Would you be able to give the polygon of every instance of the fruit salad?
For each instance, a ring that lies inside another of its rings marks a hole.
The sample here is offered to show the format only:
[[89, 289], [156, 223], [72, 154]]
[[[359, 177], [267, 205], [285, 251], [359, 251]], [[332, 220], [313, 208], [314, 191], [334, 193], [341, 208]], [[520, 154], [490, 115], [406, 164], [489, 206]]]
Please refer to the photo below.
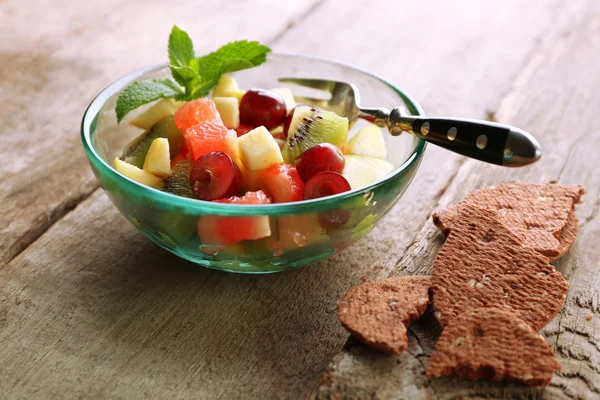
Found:
[[[292, 91], [287, 88], [241, 90], [232, 76], [222, 75], [211, 96], [181, 103], [171, 99], [161, 99], [147, 110], [131, 119], [129, 123], [147, 131], [119, 157], [114, 160], [115, 170], [135, 181], [172, 194], [198, 200], [232, 204], [264, 204], [294, 202], [325, 197], [369, 185], [392, 171], [395, 166], [386, 160], [387, 152], [381, 129], [374, 125], [365, 126], [348, 141], [349, 121], [333, 112], [296, 104]], [[210, 217], [198, 220], [197, 233], [201, 243], [226, 246], [240, 242], [272, 237], [272, 227], [268, 217]], [[296, 217], [278, 217], [278, 231], [298, 231], [298, 226], [313, 226], [303, 230], [303, 240], [308, 241], [323, 235], [323, 231], [343, 225], [349, 217], [342, 212], [322, 213], [315, 222]], [[235, 219], [236, 230], [230, 229], [231, 225], [221, 223], [223, 218]], [[278, 244], [283, 251], [290, 244], [280, 240]]]
[[[387, 152], [381, 128], [370, 125], [349, 136], [349, 119], [330, 111], [297, 103], [290, 88], [253, 88], [243, 91], [230, 73], [265, 63], [270, 49], [262, 44], [243, 40], [229, 43], [203, 57], [195, 57], [192, 41], [184, 31], [174, 26], [168, 42], [171, 77], [133, 82], [119, 94], [115, 109], [118, 122], [135, 109], [147, 103], [149, 108], [128, 118], [126, 122], [141, 129], [145, 132], [114, 161], [114, 167], [121, 174], [144, 185], [176, 195], [199, 201], [241, 205], [258, 205], [296, 202], [321, 198], [364, 187], [390, 173], [395, 167], [386, 160]], [[332, 244], [328, 235], [352, 226], [351, 239], [372, 227], [374, 215], [369, 214], [366, 201], [352, 205], [354, 212], [343, 207], [318, 213], [272, 216], [227, 216], [213, 215], [189, 216], [157, 212], [152, 218], [158, 226], [159, 243], [187, 243], [207, 254], [222, 252], [259, 253], [265, 250], [275, 256], [313, 244], [323, 243]]]

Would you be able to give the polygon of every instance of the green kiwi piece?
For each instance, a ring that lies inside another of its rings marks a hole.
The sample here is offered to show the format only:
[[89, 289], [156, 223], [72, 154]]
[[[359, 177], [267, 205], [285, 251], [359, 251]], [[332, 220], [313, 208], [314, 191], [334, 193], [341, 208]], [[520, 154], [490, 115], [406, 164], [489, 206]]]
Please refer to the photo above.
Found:
[[173, 159], [180, 151], [185, 141], [183, 136], [175, 125], [173, 115], [169, 115], [160, 120], [151, 128], [149, 132], [142, 136], [142, 138], [132, 146], [128, 150], [123, 160], [128, 163], [136, 166], [142, 168], [147, 154], [151, 144], [157, 138], [167, 138], [169, 142], [169, 147], [171, 159]]
[[315, 145], [322, 143], [330, 143], [341, 148], [346, 144], [349, 126], [349, 122], [347, 118], [338, 116], [336, 113], [322, 110], [306, 106], [299, 106], [295, 108], [288, 134], [287, 140], [282, 151], [284, 162], [293, 164], [297, 156]]
[[190, 180], [190, 173], [193, 163], [189, 160], [182, 160], [173, 166], [171, 175], [164, 179], [164, 186], [163, 190], [170, 193], [181, 196], [195, 199], [196, 197], [191, 187]]

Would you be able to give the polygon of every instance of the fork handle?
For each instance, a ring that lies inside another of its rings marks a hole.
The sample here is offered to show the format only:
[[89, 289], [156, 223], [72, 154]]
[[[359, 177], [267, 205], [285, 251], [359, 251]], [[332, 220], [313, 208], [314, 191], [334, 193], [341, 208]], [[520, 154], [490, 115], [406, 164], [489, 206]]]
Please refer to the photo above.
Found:
[[388, 127], [393, 136], [405, 131], [422, 139], [462, 155], [482, 161], [503, 166], [523, 166], [534, 162], [541, 157], [541, 148], [535, 138], [523, 130], [507, 125], [478, 120], [462, 119], [439, 117], [430, 118], [405, 115], [401, 110], [394, 109], [391, 113], [388, 123]]

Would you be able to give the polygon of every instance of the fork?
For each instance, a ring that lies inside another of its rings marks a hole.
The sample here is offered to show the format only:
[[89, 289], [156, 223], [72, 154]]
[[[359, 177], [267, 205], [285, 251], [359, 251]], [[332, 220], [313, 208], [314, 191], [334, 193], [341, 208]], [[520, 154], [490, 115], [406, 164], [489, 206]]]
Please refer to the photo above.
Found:
[[424, 140], [464, 156], [493, 164], [510, 167], [518, 167], [533, 163], [541, 157], [541, 147], [535, 138], [524, 130], [508, 125], [479, 120], [409, 115], [403, 107], [395, 107], [391, 111], [385, 108], [366, 108], [361, 106], [359, 90], [352, 84], [347, 82], [318, 79], [292, 78], [279, 78], [280, 82], [295, 84], [331, 93], [330, 100], [295, 96], [297, 103], [332, 111], [349, 119], [351, 126], [359, 117], [382, 127], [387, 127], [392, 136], [397, 136], [406, 132]]

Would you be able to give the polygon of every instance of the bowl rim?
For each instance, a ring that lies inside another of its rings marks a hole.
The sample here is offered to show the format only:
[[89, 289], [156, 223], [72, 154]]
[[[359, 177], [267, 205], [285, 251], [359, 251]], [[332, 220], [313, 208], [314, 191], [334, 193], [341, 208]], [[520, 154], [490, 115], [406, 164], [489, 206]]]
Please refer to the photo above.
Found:
[[[91, 102], [84, 113], [81, 124], [81, 140], [89, 162], [97, 167], [102, 174], [107, 173], [117, 180], [119, 185], [127, 186], [152, 199], [167, 202], [173, 206], [194, 212], [209, 213], [220, 215], [280, 215], [320, 211], [334, 207], [343, 201], [365, 196], [372, 190], [385, 185], [419, 161], [425, 151], [427, 142], [417, 137], [417, 143], [408, 158], [390, 173], [367, 186], [355, 189], [335, 195], [322, 198], [294, 202], [257, 205], [247, 205], [220, 203], [197, 200], [179, 196], [150, 187], [137, 182], [119, 173], [98, 154], [92, 142], [92, 127], [97, 121], [99, 114], [107, 100], [111, 97], [125, 85], [148, 72], [168, 67], [169, 63], [165, 62], [143, 67], [123, 76], [104, 88]], [[287, 57], [300, 57], [337, 65], [352, 69], [372, 77], [385, 84], [400, 96], [412, 114], [421, 116], [426, 115], [419, 103], [410, 95], [383, 78], [364, 69], [345, 63], [318, 56], [292, 52], [273, 52], [272, 55]]]

